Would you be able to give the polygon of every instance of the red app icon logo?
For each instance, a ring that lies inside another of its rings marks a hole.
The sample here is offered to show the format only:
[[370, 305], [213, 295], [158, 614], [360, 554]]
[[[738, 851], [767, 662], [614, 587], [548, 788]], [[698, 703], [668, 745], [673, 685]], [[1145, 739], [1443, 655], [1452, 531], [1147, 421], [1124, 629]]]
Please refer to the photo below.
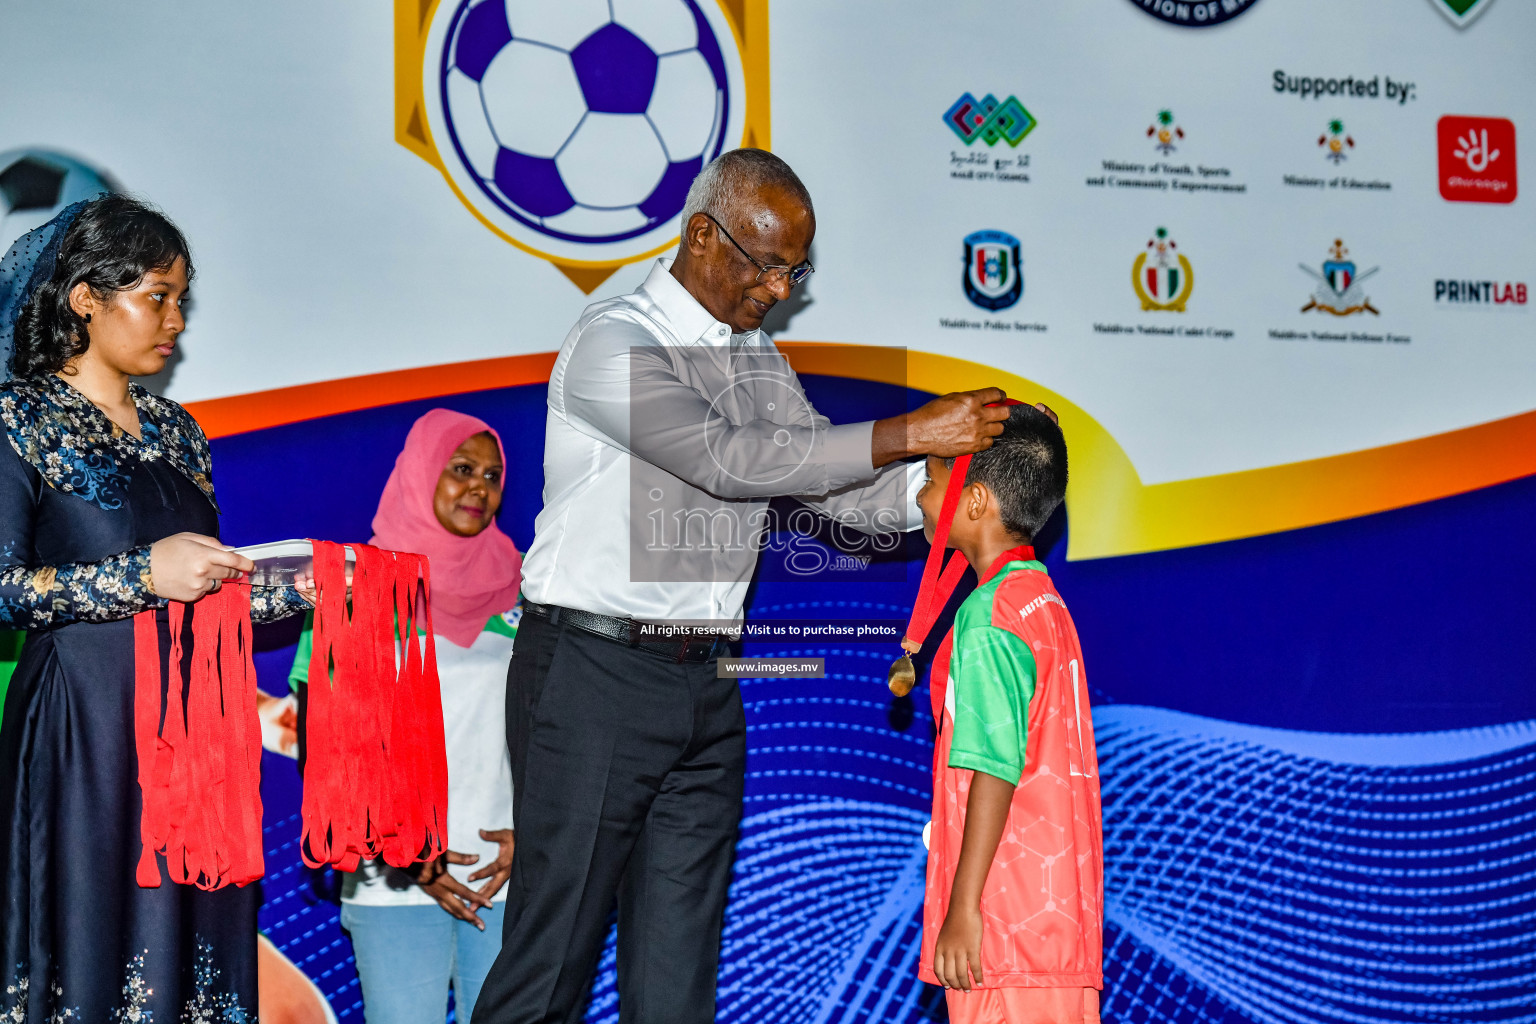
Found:
[[1463, 202], [1512, 203], [1518, 194], [1515, 126], [1509, 119], [1448, 115], [1438, 121], [1438, 142], [1440, 193], [1445, 200]]

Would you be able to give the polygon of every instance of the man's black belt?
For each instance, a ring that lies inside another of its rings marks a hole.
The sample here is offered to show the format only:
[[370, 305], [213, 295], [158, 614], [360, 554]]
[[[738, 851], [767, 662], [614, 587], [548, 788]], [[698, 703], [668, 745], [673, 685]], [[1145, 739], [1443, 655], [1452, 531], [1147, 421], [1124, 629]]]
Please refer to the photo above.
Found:
[[570, 608], [537, 604], [524, 598], [523, 612], [549, 621], [551, 625], [563, 625], [679, 663], [703, 663], [730, 656], [732, 639], [723, 633], [683, 639], [643, 639], [643, 624], [633, 619], [599, 614]]

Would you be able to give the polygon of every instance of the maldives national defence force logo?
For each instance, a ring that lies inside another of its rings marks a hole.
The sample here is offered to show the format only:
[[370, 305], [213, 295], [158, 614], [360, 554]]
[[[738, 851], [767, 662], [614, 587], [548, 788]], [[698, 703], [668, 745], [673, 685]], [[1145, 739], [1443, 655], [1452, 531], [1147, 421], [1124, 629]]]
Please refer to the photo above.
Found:
[[460, 200], [486, 226], [519, 248], [552, 261], [588, 292], [622, 264], [660, 253], [675, 243], [688, 186], [704, 164], [730, 147], [768, 144], [767, 124], [749, 114], [748, 64], [765, 70], [757, 89], [766, 88], [766, 38], [749, 58], [746, 45], [738, 46], [732, 18], [717, 0], [396, 0], [396, 140], [439, 168]]
[[1191, 262], [1177, 250], [1177, 245], [1165, 228], [1159, 227], [1145, 249], [1133, 262], [1132, 282], [1143, 311], [1160, 311], [1185, 312], [1187, 303], [1192, 293], [1194, 277]]
[[1011, 95], [1001, 102], [991, 93], [979, 100], [967, 91], [943, 115], [944, 122], [968, 147], [980, 138], [990, 147], [1003, 140], [1011, 147], [1016, 147], [1034, 129], [1038, 122], [1015, 96]]
[[1349, 252], [1340, 239], [1336, 239], [1329, 251], [1331, 258], [1323, 262], [1321, 272], [1303, 263], [1300, 268], [1317, 282], [1317, 287], [1308, 303], [1302, 307], [1301, 312], [1315, 310], [1341, 317], [1366, 312], [1379, 316], [1379, 311], [1371, 303], [1363, 288], [1363, 282], [1379, 271], [1377, 266], [1361, 272], [1354, 261], [1346, 258]]
[[993, 311], [1009, 308], [1017, 303], [1022, 295], [1024, 284], [1022, 272], [1021, 244], [1018, 238], [1008, 233], [994, 230], [983, 230], [968, 235], [964, 240], [964, 264], [963, 286], [967, 297], [975, 306]]

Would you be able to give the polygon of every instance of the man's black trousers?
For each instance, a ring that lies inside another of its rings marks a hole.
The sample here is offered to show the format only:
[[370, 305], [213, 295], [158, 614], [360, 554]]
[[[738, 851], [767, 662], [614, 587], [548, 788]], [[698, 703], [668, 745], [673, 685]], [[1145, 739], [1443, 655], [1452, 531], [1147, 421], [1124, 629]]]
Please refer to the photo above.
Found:
[[513, 772], [516, 843], [506, 906], [502, 949], [481, 991], [472, 1024], [563, 1024], [580, 1021], [615, 899], [618, 906], [618, 985], [621, 1024], [706, 1024], [714, 1021], [720, 934], [741, 809], [745, 755], [745, 718], [736, 679], [717, 679], [715, 662], [681, 664], [527, 614], [520, 623], [507, 689], [507, 725]]

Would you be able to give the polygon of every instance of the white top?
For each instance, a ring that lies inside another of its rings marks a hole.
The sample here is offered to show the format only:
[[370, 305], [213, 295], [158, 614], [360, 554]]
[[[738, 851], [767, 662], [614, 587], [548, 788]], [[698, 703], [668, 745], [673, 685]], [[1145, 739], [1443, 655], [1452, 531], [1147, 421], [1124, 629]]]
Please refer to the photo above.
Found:
[[738, 620], [764, 535], [769, 529], [768, 498], [786, 494], [854, 529], [870, 534], [904, 532], [922, 525], [915, 498], [924, 478], [922, 463], [894, 463], [876, 471], [871, 464], [872, 421], [836, 426], [812, 409], [795, 374], [763, 331], [732, 335], [669, 272], [671, 260], [659, 260], [638, 291], [589, 305], [565, 339], [551, 373], [548, 395], [544, 501], [523, 566], [523, 593], [535, 602], [645, 620]]
[[[505, 696], [507, 672], [513, 648], [513, 638], [489, 628], [479, 634], [470, 648], [459, 647], [439, 634], [435, 639], [443, 712], [448, 774], [448, 849], [480, 856], [475, 865], [449, 865], [451, 875], [476, 890], [486, 881], [469, 883], [468, 876], [496, 860], [500, 846], [480, 839], [479, 831], [513, 827], [513, 788], [505, 725]], [[344, 875], [342, 901], [367, 905], [437, 905], [433, 899], [402, 872], [376, 861], [363, 863], [357, 871]], [[514, 631], [522, 612], [520, 607], [499, 617]], [[506, 885], [492, 899], [506, 900]]]

